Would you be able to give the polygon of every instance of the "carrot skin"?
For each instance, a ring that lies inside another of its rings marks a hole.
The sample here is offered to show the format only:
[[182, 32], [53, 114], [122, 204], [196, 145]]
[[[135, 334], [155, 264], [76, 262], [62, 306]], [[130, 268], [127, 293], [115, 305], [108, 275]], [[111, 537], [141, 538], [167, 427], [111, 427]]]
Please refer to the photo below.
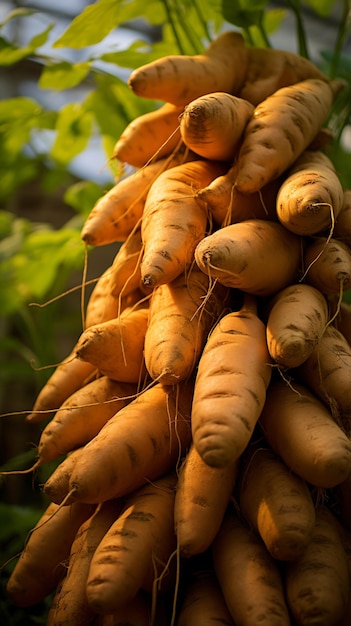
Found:
[[349, 438], [335, 421], [327, 407], [304, 385], [295, 381], [289, 383], [278, 380], [271, 383], [267, 392], [266, 401], [259, 420], [260, 425], [269, 444], [276, 453], [280, 455], [289, 468], [313, 486], [325, 488], [331, 488], [342, 482], [349, 475], [351, 466], [351, 443]]
[[173, 510], [176, 475], [172, 473], [163, 477], [152, 484], [146, 485], [127, 497], [125, 505], [120, 515], [108, 530], [95, 551], [90, 564], [86, 587], [88, 603], [98, 613], [106, 614], [114, 612], [133, 599], [141, 588], [151, 592], [153, 583], [161, 573], [176, 547], [173, 525]]
[[281, 459], [269, 448], [255, 446], [251, 448], [243, 464], [239, 484], [239, 494], [238, 499], [241, 513], [251, 527], [260, 535], [272, 557], [279, 560], [288, 561], [297, 559], [306, 548], [311, 537], [315, 522], [315, 507], [307, 483], [291, 471]]
[[174, 522], [178, 545], [182, 556], [188, 558], [204, 552], [209, 549], [220, 527], [227, 507], [233, 492], [238, 472], [238, 462], [235, 461], [223, 468], [217, 468], [211, 467], [204, 462], [193, 445], [189, 451], [179, 472], [174, 508]]
[[47, 626], [86, 626], [92, 622], [96, 614], [87, 602], [86, 593], [86, 582], [92, 557], [100, 542], [121, 511], [122, 503], [114, 500], [98, 505], [93, 513], [80, 527], [73, 541], [68, 562], [67, 572], [60, 586], [57, 590], [55, 600], [55, 609]]
[[235, 624], [243, 626], [256, 626], [260, 624], [270, 626], [290, 626], [290, 620], [284, 594], [283, 583], [281, 573], [276, 562], [271, 556], [262, 541], [232, 510], [229, 509], [212, 547], [212, 551], [215, 571], [228, 608]]
[[220, 162], [204, 160], [197, 160], [189, 163], [185, 163], [162, 173], [151, 186], [145, 203], [141, 228], [143, 244], [143, 256], [141, 262], [142, 283], [146, 286], [151, 288], [169, 282], [186, 271], [191, 266], [196, 245], [204, 236], [208, 227], [208, 212], [206, 206], [196, 198], [196, 190], [208, 184], [211, 180], [224, 171], [225, 165]]
[[288, 231], [281, 224], [268, 220], [251, 219], [223, 227], [204, 237], [197, 245], [194, 254], [196, 263], [202, 271], [226, 286], [259, 296], [271, 296], [287, 286], [297, 278], [301, 257], [301, 241], [300, 237]]
[[192, 412], [192, 433], [194, 445], [205, 463], [214, 467], [224, 467], [239, 458], [249, 442], [265, 401], [266, 392], [271, 376], [271, 360], [267, 349], [265, 325], [257, 316], [254, 304], [255, 300], [253, 296], [247, 296], [240, 311], [230, 313], [220, 319], [210, 335], [199, 362], [195, 384]]
[[175, 467], [179, 459], [189, 445], [191, 435], [190, 426], [190, 415], [193, 387], [192, 383], [181, 383], [173, 388], [157, 384], [145, 390], [134, 400], [118, 412], [80, 452], [70, 478], [69, 491], [72, 491], [71, 500], [95, 503], [122, 496], [144, 485], [146, 481], [154, 480]]
[[325, 508], [316, 510], [316, 521], [312, 537], [306, 549], [298, 560], [285, 565], [285, 581], [287, 601], [297, 626], [311, 626], [317, 624], [321, 626], [337, 626], [347, 609], [350, 590], [348, 564], [347, 557], [338, 523], [331, 512]]
[[40, 602], [52, 592], [65, 572], [65, 561], [69, 558], [70, 549], [76, 533], [83, 522], [93, 513], [94, 507], [80, 503], [76, 503], [70, 506], [59, 508], [55, 503], [50, 503], [35, 526], [7, 583], [6, 590], [8, 596], [15, 605], [22, 608], [30, 607]]

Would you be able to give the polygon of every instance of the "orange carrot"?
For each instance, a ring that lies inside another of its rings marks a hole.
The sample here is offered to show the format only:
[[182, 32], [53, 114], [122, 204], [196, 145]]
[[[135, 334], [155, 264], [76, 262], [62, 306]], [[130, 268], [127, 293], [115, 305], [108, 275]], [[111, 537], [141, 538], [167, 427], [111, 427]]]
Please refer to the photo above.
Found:
[[236, 460], [223, 468], [211, 467], [204, 462], [193, 445], [189, 451], [180, 470], [176, 492], [174, 508], [174, 519], [177, 541], [181, 555], [187, 558], [204, 552], [209, 549], [219, 529], [229, 502], [232, 495], [238, 471], [238, 464]]
[[282, 576], [277, 563], [271, 556], [260, 537], [253, 533], [232, 509], [229, 509], [212, 547], [215, 571], [228, 608], [234, 622], [243, 626], [255, 626], [259, 624], [263, 626], [290, 626], [290, 619], [284, 595]]
[[50, 503], [45, 510], [31, 533], [10, 577], [7, 583], [6, 590], [8, 596], [14, 604], [22, 608], [32, 606], [40, 602], [53, 591], [65, 572], [65, 562], [69, 555], [71, 546], [76, 533], [81, 525], [92, 513], [94, 509], [91, 505], [76, 503], [70, 506], [59, 508], [55, 503]]
[[241, 513], [248, 523], [260, 536], [273, 558], [280, 560], [296, 560], [306, 548], [310, 540], [315, 522], [315, 507], [308, 486], [304, 480], [292, 472], [280, 458], [270, 449], [256, 445], [250, 449], [245, 458], [239, 483], [238, 498]]
[[163, 574], [168, 562], [175, 550], [175, 538], [173, 526], [173, 510], [176, 475], [171, 473], [150, 484], [146, 485], [127, 497], [125, 506], [120, 515], [107, 531], [94, 552], [90, 565], [86, 586], [86, 592], [89, 605], [98, 613], [107, 614], [117, 610], [134, 598], [141, 588], [151, 592], [154, 582]]
[[233, 161], [242, 136], [246, 126], [254, 110], [254, 106], [246, 100], [224, 92], [211, 92], [192, 101], [186, 106], [180, 120], [180, 133], [185, 145], [194, 152], [204, 158], [223, 161]]
[[188, 274], [182, 274], [169, 283], [160, 285], [153, 290], [150, 301], [148, 326], [145, 335], [144, 353], [147, 370], [152, 378], [166, 384], [174, 384], [189, 377], [195, 368], [207, 338], [207, 334], [224, 308], [227, 294], [227, 289], [219, 285], [214, 286], [207, 297], [209, 289], [208, 277], [196, 267], [190, 270]]
[[192, 432], [194, 445], [205, 463], [214, 467], [224, 467], [239, 458], [249, 442], [265, 401], [266, 393], [271, 377], [271, 362], [266, 343], [265, 325], [258, 317], [255, 298], [246, 294], [242, 308], [238, 311], [229, 313], [218, 322], [209, 337], [199, 362], [195, 385], [192, 409]]
[[84, 386], [69, 397], [61, 406], [51, 421], [46, 425], [41, 434], [38, 446], [38, 465], [54, 460], [87, 443], [118, 410], [129, 403], [135, 395], [137, 390], [135, 384], [116, 382], [103, 376]]
[[292, 232], [301, 235], [314, 235], [328, 229], [333, 228], [334, 223], [342, 209], [344, 196], [342, 184], [330, 159], [318, 151], [305, 151], [301, 158], [297, 160], [280, 187], [277, 195], [276, 208], [279, 221]]
[[31, 413], [27, 415], [26, 420], [29, 422], [36, 423], [47, 419], [53, 415], [67, 398], [94, 378], [98, 372], [93, 364], [79, 360], [74, 349], [56, 368], [40, 391], [36, 399]]
[[280, 176], [299, 156], [308, 146], [323, 125], [329, 113], [336, 94], [340, 91], [341, 85], [340, 81], [330, 82], [316, 78], [304, 80], [295, 84], [279, 89], [256, 106], [253, 116], [247, 125], [237, 158], [235, 169], [235, 189], [245, 193], [252, 193], [259, 190], [271, 180]]
[[287, 601], [293, 618], [296, 624], [300, 625], [311, 624], [318, 624], [325, 626], [333, 626], [337, 625], [347, 609], [350, 590], [348, 564], [340, 529], [337, 521], [326, 507], [317, 509], [316, 514], [316, 522], [311, 540], [299, 559], [286, 565], [285, 570], [285, 581]]
[[305, 271], [303, 279], [305, 282], [317, 288], [325, 295], [332, 295], [339, 294], [349, 289], [351, 285], [351, 251], [348, 245], [334, 238], [329, 238], [322, 236], [317, 236], [307, 242], [304, 253], [304, 263]]
[[81, 237], [86, 244], [96, 246], [104, 245], [118, 241], [124, 241], [141, 221], [145, 200], [151, 185], [161, 172], [182, 162], [189, 157], [180, 152], [167, 158], [161, 159], [142, 168], [120, 180], [98, 200], [84, 223], [81, 233]]
[[144, 285], [152, 288], [159, 284], [169, 282], [187, 270], [193, 261], [194, 250], [197, 244], [205, 235], [208, 224], [208, 215], [206, 207], [196, 199], [195, 194], [196, 190], [206, 185], [224, 169], [224, 163], [203, 160], [198, 160], [175, 167], [160, 174], [150, 189], [145, 203], [141, 228], [143, 244], [143, 256], [141, 264], [142, 281]]
[[251, 102], [256, 106], [266, 98], [271, 95], [279, 89], [296, 83], [309, 78], [318, 78], [327, 81], [327, 77], [318, 69], [316, 65], [309, 60], [291, 51], [272, 48], [264, 48], [257, 46], [251, 46], [247, 48], [248, 64], [245, 81], [239, 93], [240, 97], [245, 98]]
[[75, 465], [84, 448], [80, 447], [68, 453], [64, 459], [59, 463], [43, 485], [43, 491], [47, 498], [57, 505], [61, 504], [65, 499], [68, 493], [70, 479]]
[[145, 372], [144, 357], [143, 353], [144, 341], [148, 318], [148, 311], [147, 302], [140, 306], [132, 307], [124, 310], [119, 317], [87, 328], [81, 335], [76, 346], [76, 354], [78, 358], [93, 365], [103, 374], [114, 380], [122, 382], [140, 382]]
[[196, 262], [202, 271], [226, 286], [236, 288], [255, 295], [273, 295], [296, 279], [300, 263], [300, 237], [290, 232], [277, 222], [254, 219], [228, 225], [203, 238], [197, 245], [194, 253]]
[[92, 558], [95, 551], [110, 527], [120, 514], [122, 503], [114, 499], [97, 506], [94, 512], [79, 528], [72, 544], [68, 563], [67, 572], [60, 587], [56, 592], [55, 603], [48, 626], [85, 626], [91, 623], [95, 615], [95, 611], [89, 606], [86, 595], [86, 583]]
[[71, 493], [69, 501], [79, 501], [95, 503], [123, 496], [173, 469], [187, 448], [191, 439], [190, 424], [190, 412], [193, 388], [192, 384], [181, 383], [175, 387], [165, 387], [159, 384], [144, 390], [137, 398], [116, 413], [87, 445], [80, 450], [73, 468], [68, 489]]
[[227, 31], [217, 37], [202, 54], [189, 56], [185, 55], [168, 55], [138, 68], [131, 73], [128, 83], [133, 92], [140, 97], [149, 98], [171, 103], [177, 106], [183, 106], [201, 95], [216, 91], [224, 91], [230, 93], [238, 93], [245, 79], [247, 63], [247, 51], [243, 37], [239, 32]]
[[179, 107], [170, 103], [166, 103], [161, 106], [147, 113], [141, 115], [132, 120], [127, 126], [118, 139], [114, 147], [112, 158], [117, 159], [122, 162], [127, 163], [135, 167], [143, 167], [152, 159], [158, 160], [169, 156], [177, 147], [181, 139], [179, 128], [179, 117], [183, 110], [183, 106]]
[[294, 283], [277, 293], [269, 302], [266, 326], [267, 344], [270, 355], [279, 366], [285, 368], [297, 367], [306, 360], [322, 335], [328, 322], [328, 305], [326, 299], [318, 289], [306, 284], [298, 284]]
[[342, 208], [338, 216], [334, 227], [333, 236], [344, 243], [351, 247], [351, 189], [344, 189], [344, 196]]
[[266, 401], [259, 421], [268, 443], [292, 471], [312, 485], [323, 488], [331, 488], [342, 482], [350, 474], [351, 452], [351, 444], [350, 440], [333, 418], [327, 407], [307, 387], [294, 381], [289, 384], [281, 379], [271, 383], [267, 392]]
[[182, 601], [180, 605], [177, 626], [212, 626], [217, 623], [226, 626], [235, 626], [225, 602], [221, 589], [210, 563], [203, 570], [192, 567], [190, 574], [184, 586], [185, 587]]
[[111, 295], [115, 298], [125, 297], [141, 286], [141, 276], [140, 267], [142, 251], [142, 244], [140, 227], [138, 228], [128, 236], [128, 237], [121, 245], [114, 259], [111, 267], [110, 284]]
[[233, 194], [233, 185], [230, 181], [230, 169], [227, 172], [213, 180], [210, 184], [197, 192], [197, 197], [204, 202], [205, 202], [213, 219], [217, 225], [224, 226], [234, 223], [252, 219], [263, 219], [273, 221], [278, 221], [276, 210], [276, 195], [281, 183], [281, 178], [272, 181], [263, 187], [260, 191], [250, 194], [246, 194], [236, 191]]
[[[97, 376], [97, 368], [91, 363], [80, 360], [76, 355], [76, 345], [70, 354], [57, 366], [36, 398], [32, 411], [26, 418], [28, 422], [40, 422], [51, 416], [62, 404], [71, 395]], [[111, 271], [109, 267], [99, 278], [89, 297], [85, 314], [85, 328], [113, 319], [118, 314], [118, 300], [112, 295], [110, 289]]]
[[351, 346], [340, 331], [335, 327], [328, 325], [306, 361], [300, 365], [297, 371], [299, 378], [321, 399], [326, 403], [334, 417], [350, 434], [351, 431], [351, 403], [349, 393], [351, 382]]

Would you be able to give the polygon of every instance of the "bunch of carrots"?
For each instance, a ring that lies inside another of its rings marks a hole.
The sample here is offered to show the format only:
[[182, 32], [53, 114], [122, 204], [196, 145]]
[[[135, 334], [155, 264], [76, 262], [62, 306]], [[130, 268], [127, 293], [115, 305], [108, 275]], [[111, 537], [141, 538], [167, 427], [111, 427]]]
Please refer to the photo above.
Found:
[[154, 111], [132, 121], [118, 139], [112, 157], [135, 168], [99, 199], [82, 227], [82, 239], [87, 246], [117, 245], [116, 257], [94, 286], [86, 308], [84, 328], [69, 356], [59, 364], [38, 396], [28, 420], [33, 423], [47, 420], [40, 437], [34, 470], [48, 461], [61, 460], [42, 488], [50, 504], [29, 537], [9, 579], [6, 590], [13, 604], [26, 608], [52, 596], [47, 626], [206, 626], [216, 622], [233, 626], [349, 626], [351, 619], [351, 507], [351, 311], [343, 296], [351, 286], [351, 190], [344, 189], [327, 151], [332, 139], [326, 123], [342, 83], [327, 78], [313, 63], [290, 52], [248, 47], [239, 32], [229, 31], [220, 35], [201, 55], [165, 57], [132, 71], [128, 84], [137, 96], [161, 101]]

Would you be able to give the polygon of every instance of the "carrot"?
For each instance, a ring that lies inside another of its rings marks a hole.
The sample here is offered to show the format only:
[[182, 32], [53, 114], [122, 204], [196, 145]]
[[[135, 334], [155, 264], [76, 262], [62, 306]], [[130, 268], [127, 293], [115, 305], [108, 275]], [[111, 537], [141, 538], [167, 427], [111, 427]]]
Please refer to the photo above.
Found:
[[46, 425], [41, 434], [38, 446], [37, 466], [56, 459], [85, 444], [93, 438], [106, 422], [121, 408], [129, 403], [136, 393], [136, 385], [131, 383], [122, 383], [114, 381], [105, 376], [103, 376], [91, 382], [70, 396], [61, 406], [51, 421]]
[[337, 239], [341, 241], [351, 247], [351, 189], [344, 189], [344, 196], [342, 208], [336, 220], [333, 233], [333, 236]]
[[268, 309], [266, 326], [267, 344], [270, 355], [279, 366], [287, 369], [297, 367], [306, 360], [322, 335], [328, 321], [328, 307], [327, 300], [319, 290], [307, 284], [294, 283], [277, 293], [268, 304]]
[[192, 433], [194, 445], [204, 462], [213, 467], [224, 467], [239, 458], [249, 442], [265, 401], [266, 393], [271, 377], [271, 365], [266, 343], [265, 326], [257, 316], [256, 303], [254, 297], [246, 295], [241, 309], [230, 313], [219, 320], [209, 337], [199, 362], [195, 384], [192, 411]]
[[145, 200], [152, 182], [157, 178], [160, 173], [169, 168], [179, 164], [190, 157], [180, 152], [167, 158], [161, 159], [149, 164], [122, 178], [97, 201], [86, 219], [81, 232], [82, 239], [87, 245], [98, 246], [125, 240], [140, 222], [143, 212]]
[[329, 408], [335, 419], [350, 433], [351, 429], [351, 403], [349, 393], [351, 381], [351, 346], [340, 331], [329, 324], [310, 355], [297, 371], [299, 377]]
[[315, 507], [308, 486], [304, 480], [292, 472], [280, 458], [270, 449], [256, 445], [249, 450], [244, 462], [239, 482], [238, 494], [238, 500], [241, 513], [252, 529], [259, 534], [272, 557], [279, 560], [287, 561], [298, 559], [309, 543], [315, 523]]
[[165, 384], [174, 384], [189, 377], [193, 372], [201, 353], [209, 331], [224, 308], [228, 289], [216, 284], [207, 298], [209, 283], [208, 277], [195, 266], [186, 275], [182, 274], [169, 283], [162, 284], [154, 288], [150, 300], [148, 324], [145, 335], [144, 352], [146, 367], [151, 377]]
[[331, 488], [342, 482], [350, 474], [351, 450], [351, 441], [335, 421], [327, 407], [305, 386], [294, 381], [289, 384], [281, 379], [271, 383], [267, 392], [266, 401], [259, 422], [269, 445], [282, 459], [291, 470], [312, 485], [323, 488]]
[[335, 325], [337, 329], [341, 332], [351, 346], [351, 304], [343, 300], [338, 307], [337, 316], [335, 320]]
[[167, 563], [175, 549], [175, 538], [173, 524], [174, 491], [176, 483], [176, 473], [170, 473], [151, 484], [145, 485], [127, 498], [125, 506], [120, 515], [107, 531], [93, 554], [86, 584], [86, 592], [89, 605], [98, 613], [107, 614], [117, 610], [134, 598], [141, 588], [151, 592], [154, 583], [167, 567]]
[[197, 244], [205, 235], [208, 223], [208, 215], [206, 207], [195, 198], [195, 191], [207, 184], [224, 170], [224, 163], [205, 160], [200, 160], [180, 165], [162, 173], [151, 186], [145, 203], [141, 228], [143, 244], [143, 257], [141, 263], [141, 269], [142, 281], [144, 285], [153, 288], [157, 285], [169, 282], [187, 270], [193, 261], [194, 250]]
[[264, 48], [255, 46], [251, 46], [247, 48], [248, 63], [245, 81], [239, 92], [240, 97], [245, 98], [251, 102], [256, 106], [265, 99], [281, 88], [297, 83], [308, 78], [316, 78], [327, 81], [327, 77], [310, 60], [290, 51], [271, 48]]
[[300, 235], [313, 235], [332, 228], [336, 219], [342, 210], [344, 195], [342, 184], [331, 162], [323, 153], [308, 151], [302, 154], [303, 159], [297, 159], [292, 169], [278, 191], [276, 205], [277, 215], [280, 222], [291, 231]]
[[216, 91], [224, 91], [230, 93], [235, 93], [239, 91], [245, 80], [247, 64], [247, 51], [243, 37], [239, 32], [229, 31], [223, 33], [210, 43], [204, 53], [196, 55], [168, 55], [138, 68], [131, 73], [128, 84], [134, 93], [141, 97], [172, 103], [177, 106], [183, 106], [201, 95]]
[[222, 468], [211, 467], [204, 462], [193, 445], [189, 451], [179, 472], [174, 508], [174, 518], [177, 541], [181, 555], [187, 558], [204, 552], [209, 549], [219, 529], [229, 502], [232, 495], [238, 471], [238, 464], [237, 459]]
[[216, 279], [222, 284], [259, 296], [272, 295], [293, 282], [297, 277], [301, 255], [300, 244], [300, 237], [290, 232], [277, 222], [254, 219], [228, 225], [203, 238], [196, 247], [194, 255], [197, 264], [203, 272]]
[[87, 304], [85, 313], [84, 326], [86, 328], [98, 323], [112, 319], [117, 315], [118, 309], [118, 301], [111, 292], [111, 277], [112, 265], [103, 272], [97, 281], [89, 297]]
[[65, 572], [65, 562], [69, 555], [71, 546], [77, 531], [81, 525], [93, 512], [93, 506], [85, 504], [76, 503], [68, 507], [59, 508], [56, 504], [50, 503], [45, 510], [31, 533], [10, 577], [7, 583], [6, 592], [9, 598], [15, 605], [23, 608], [32, 606], [40, 602], [52, 592]]
[[190, 425], [190, 413], [193, 384], [180, 383], [177, 387], [167, 387], [157, 384], [144, 390], [137, 398], [115, 414], [89, 443], [79, 452], [71, 474], [68, 490], [71, 494], [69, 501], [79, 501], [95, 503], [123, 496], [173, 469], [188, 446], [191, 438]]
[[[223, 175], [219, 176], [215, 179], [207, 186], [197, 192], [197, 197], [206, 203], [211, 214], [216, 223], [223, 225], [252, 218], [269, 219], [274, 221], [278, 220], [276, 208], [276, 204], [277, 194], [286, 177], [285, 170], [280, 176], [275, 177], [256, 191], [249, 193], [241, 192], [236, 186], [237, 162], [234, 158], [234, 162]], [[309, 154], [313, 150], [321, 150], [330, 139], [330, 134], [326, 128], [321, 128], [308, 147]]]
[[121, 510], [121, 502], [113, 500], [97, 506], [93, 513], [79, 528], [72, 544], [68, 562], [67, 572], [60, 587], [56, 593], [55, 604], [55, 609], [52, 613], [51, 620], [47, 626], [85, 626], [91, 623], [96, 614], [89, 605], [86, 596], [86, 582], [89, 571], [90, 562], [97, 547], [107, 531], [117, 518]]
[[[26, 416], [27, 421], [35, 423], [42, 421], [49, 417], [75, 392], [93, 379], [97, 374], [97, 369], [93, 364], [79, 359], [76, 355], [76, 345], [71, 352], [61, 361], [37, 396], [31, 413]], [[118, 311], [118, 301], [110, 292], [111, 269], [107, 268], [99, 278], [90, 295], [86, 306], [84, 327], [87, 328], [114, 318]]]
[[[333, 491], [334, 495], [336, 498], [336, 505], [339, 519], [343, 527], [347, 531], [348, 535], [351, 531], [351, 502], [350, 498], [351, 480], [351, 472], [345, 480], [335, 487]], [[350, 567], [351, 565], [351, 559], [350, 561]]]
[[336, 295], [348, 290], [351, 286], [351, 250], [346, 244], [332, 237], [317, 236], [306, 243], [304, 254], [304, 264], [305, 270], [303, 280], [321, 291], [324, 295]]
[[141, 276], [140, 267], [142, 251], [142, 244], [140, 227], [130, 234], [126, 240], [120, 246], [111, 266], [110, 286], [111, 294], [114, 298], [119, 298], [127, 296], [141, 286]]
[[227, 172], [213, 180], [208, 186], [196, 192], [196, 197], [205, 203], [215, 223], [220, 226], [225, 226], [230, 224], [252, 219], [262, 219], [274, 221], [278, 221], [276, 210], [276, 196], [281, 183], [281, 178], [272, 181], [266, 185], [260, 190], [251, 194], [244, 194], [237, 191], [233, 192], [233, 184], [230, 180], [231, 167]]
[[242, 136], [246, 126], [254, 111], [254, 106], [246, 100], [224, 92], [213, 92], [199, 97], [189, 103], [185, 108], [180, 120], [180, 133], [185, 145], [198, 155], [208, 159], [227, 161], [233, 161]]
[[298, 83], [279, 89], [256, 106], [253, 116], [247, 125], [235, 165], [235, 177], [234, 188], [244, 193], [252, 193], [259, 190], [271, 180], [280, 176], [299, 156], [308, 146], [323, 125], [329, 113], [336, 94], [341, 87], [338, 81], [328, 83], [320, 79], [307, 79]]
[[69, 490], [69, 484], [72, 472], [76, 462], [77, 462], [78, 458], [82, 453], [83, 447], [75, 449], [67, 454], [65, 458], [57, 465], [51, 474], [46, 480], [43, 486], [43, 491], [46, 497], [54, 503], [58, 505], [64, 502], [68, 504], [65, 499]]
[[144, 341], [148, 318], [148, 308], [145, 303], [140, 306], [132, 307], [124, 310], [119, 317], [87, 328], [81, 335], [76, 345], [76, 354], [79, 359], [92, 364], [103, 374], [114, 380], [131, 383], [140, 381], [145, 372], [144, 357], [143, 353]]
[[296, 624], [300, 626], [305, 625], [336, 626], [344, 614], [347, 608], [349, 595], [349, 576], [347, 558], [338, 523], [327, 507], [317, 509], [315, 526], [312, 537], [306, 549], [299, 559], [286, 565], [285, 570], [285, 581], [287, 601]]
[[72, 352], [58, 365], [38, 394], [31, 412], [26, 417], [27, 422], [36, 423], [45, 420], [53, 415], [67, 398], [94, 378], [97, 372], [96, 368], [93, 364], [82, 361], [76, 356], [75, 347]]
[[223, 597], [223, 594], [210, 563], [205, 569], [197, 569], [192, 566], [191, 575], [186, 582], [183, 596], [183, 600], [179, 608], [179, 613], [177, 622], [177, 626], [212, 626], [217, 623], [226, 626], [235, 626]]
[[282, 577], [277, 563], [271, 556], [260, 537], [253, 533], [232, 509], [229, 509], [218, 534], [213, 543], [212, 550], [215, 571], [226, 603], [234, 623], [243, 626], [255, 626], [259, 624], [263, 626], [290, 626], [290, 620], [284, 596]]
[[[94, 622], [94, 626], [151, 626], [152, 600], [151, 595], [142, 590], [141, 589], [134, 597], [134, 598], [119, 609], [109, 614], [104, 615], [102, 614], [98, 615]], [[169, 623], [164, 616], [164, 611], [159, 610], [160, 601], [159, 599], [157, 609], [156, 622], [157, 626], [168, 626]]]
[[132, 120], [127, 126], [118, 139], [114, 147], [112, 158], [139, 168], [145, 166], [152, 159], [158, 160], [169, 156], [177, 147], [181, 139], [179, 128], [179, 117], [183, 110], [183, 106], [179, 107], [167, 102], [151, 111], [141, 115]]

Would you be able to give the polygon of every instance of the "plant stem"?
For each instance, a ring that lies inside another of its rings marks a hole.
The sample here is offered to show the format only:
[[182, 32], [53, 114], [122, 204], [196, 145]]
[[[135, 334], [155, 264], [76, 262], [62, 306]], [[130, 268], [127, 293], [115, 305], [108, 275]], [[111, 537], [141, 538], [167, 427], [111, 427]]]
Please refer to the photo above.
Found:
[[336, 41], [331, 62], [329, 73], [331, 79], [335, 78], [338, 71], [339, 62], [342, 49], [345, 40], [349, 30], [351, 26], [351, 6], [349, 0], [344, 0], [343, 5], [342, 16], [340, 22]]
[[299, 0], [288, 0], [288, 5], [289, 3], [292, 10], [295, 15], [297, 27], [296, 31], [298, 39], [298, 53], [304, 57], [309, 58], [309, 55], [307, 47], [307, 43], [303, 21], [301, 13], [301, 6]]

